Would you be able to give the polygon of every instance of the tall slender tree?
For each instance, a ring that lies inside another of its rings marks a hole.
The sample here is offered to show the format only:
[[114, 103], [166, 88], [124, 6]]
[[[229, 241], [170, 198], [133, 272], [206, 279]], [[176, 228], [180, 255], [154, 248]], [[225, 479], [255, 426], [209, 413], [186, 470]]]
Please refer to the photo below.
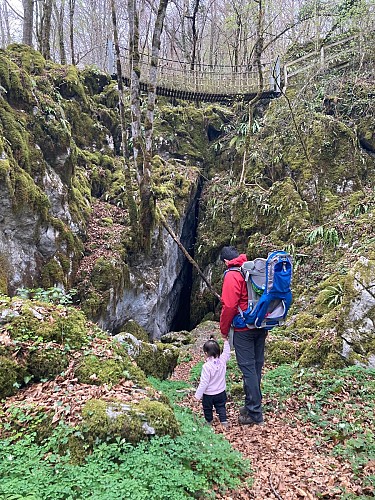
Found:
[[120, 51], [117, 24], [117, 20], [115, 4], [115, 0], [111, 0], [111, 9], [113, 29], [116, 58], [117, 77], [118, 85], [120, 119], [122, 140], [123, 164], [124, 168], [125, 186], [128, 205], [130, 222], [133, 232], [137, 240], [138, 230], [138, 220], [136, 204], [133, 196], [132, 181], [129, 167], [126, 156], [127, 150], [127, 136], [124, 99], [124, 89]]
[[149, 248], [151, 241], [151, 233], [155, 218], [154, 210], [155, 202], [152, 195], [151, 184], [152, 156], [152, 141], [155, 103], [156, 99], [157, 70], [159, 59], [161, 37], [167, 6], [169, 0], [160, 0], [153, 33], [148, 88], [148, 102], [145, 120], [145, 145], [143, 173], [140, 183], [141, 215], [141, 226], [143, 229], [143, 244], [145, 248]]
[[34, 7], [34, 0], [22, 0], [23, 8], [24, 12], [23, 27], [22, 43], [27, 44], [25, 45], [33, 46], [33, 29]]

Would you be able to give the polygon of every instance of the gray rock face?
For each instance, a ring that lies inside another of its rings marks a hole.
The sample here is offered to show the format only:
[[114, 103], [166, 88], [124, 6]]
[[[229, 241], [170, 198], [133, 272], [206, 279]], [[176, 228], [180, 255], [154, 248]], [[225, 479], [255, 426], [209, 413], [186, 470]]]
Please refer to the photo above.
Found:
[[[124, 323], [130, 319], [134, 319], [141, 326], [155, 339], [159, 339], [162, 335], [170, 330], [170, 326], [177, 312], [181, 290], [184, 284], [183, 279], [184, 268], [186, 264], [186, 260], [176, 244], [164, 229], [159, 233], [154, 233], [154, 248], [162, 248], [157, 242], [164, 242], [164, 247], [157, 256], [153, 255], [139, 262], [130, 268], [130, 287], [123, 290], [122, 294], [117, 298], [113, 292], [104, 315], [98, 321], [99, 326], [106, 330], [113, 331], [119, 331]], [[176, 233], [180, 234], [182, 229], [183, 221]]]
[[[360, 257], [351, 274], [353, 280], [352, 285], [357, 295], [349, 302], [348, 312], [344, 324], [344, 331], [342, 335], [343, 341], [343, 349], [342, 354], [348, 358], [354, 352], [362, 358], [364, 366], [375, 367], [375, 353], [368, 351], [368, 345], [375, 336], [375, 262], [362, 257]], [[361, 363], [358, 359], [354, 361]]]
[[[0, 198], [0, 254], [4, 256], [7, 268], [8, 284], [8, 293], [14, 293], [19, 287], [34, 287], [40, 274], [42, 266], [58, 252], [67, 253], [65, 241], [59, 242], [59, 231], [52, 226], [44, 222], [39, 214], [33, 211], [31, 207], [23, 206], [21, 210], [15, 211], [11, 199], [3, 194]], [[79, 229], [73, 222], [67, 202], [67, 195], [66, 188], [57, 174], [52, 169], [48, 169], [43, 180], [44, 190], [48, 197], [51, 204], [50, 212], [52, 216], [64, 221], [73, 232], [77, 233]]]
[[[180, 306], [180, 296], [187, 279], [187, 259], [172, 238], [165, 229], [158, 228], [154, 233], [151, 254], [147, 257], [141, 257], [129, 266], [130, 276], [130, 284], [119, 294], [113, 290], [105, 312], [98, 321], [99, 326], [112, 332], [119, 332], [126, 321], [133, 319], [149, 333], [152, 339], [158, 339], [170, 330], [176, 314]], [[199, 193], [197, 180], [192, 186], [192, 192], [185, 211], [185, 215], [178, 221], [170, 221], [171, 226], [185, 248], [189, 249], [193, 246], [195, 231], [195, 209]]]

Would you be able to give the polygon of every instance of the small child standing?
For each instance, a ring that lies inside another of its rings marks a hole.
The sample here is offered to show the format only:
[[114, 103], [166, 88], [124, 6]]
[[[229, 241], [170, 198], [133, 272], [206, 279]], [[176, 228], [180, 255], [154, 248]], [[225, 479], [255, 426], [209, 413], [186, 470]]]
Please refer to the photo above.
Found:
[[224, 427], [228, 426], [226, 411], [226, 403], [227, 399], [226, 390], [226, 365], [230, 357], [230, 347], [229, 342], [225, 340], [222, 354], [220, 354], [220, 346], [216, 340], [210, 338], [203, 346], [203, 350], [205, 357], [205, 362], [203, 365], [199, 385], [194, 396], [198, 400], [202, 399], [202, 403], [205, 419], [208, 424], [212, 424], [213, 420], [213, 406], [219, 417], [220, 422]]

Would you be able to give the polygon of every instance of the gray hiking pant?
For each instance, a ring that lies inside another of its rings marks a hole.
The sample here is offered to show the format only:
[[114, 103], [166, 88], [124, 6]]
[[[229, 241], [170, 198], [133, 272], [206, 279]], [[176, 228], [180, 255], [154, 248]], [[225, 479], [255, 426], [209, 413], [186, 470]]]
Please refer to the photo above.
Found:
[[255, 330], [238, 331], [234, 332], [234, 336], [233, 341], [237, 362], [243, 376], [243, 385], [245, 396], [245, 406], [251, 418], [256, 422], [263, 422], [262, 405], [262, 395], [260, 385], [264, 358], [265, 340], [268, 332], [263, 329], [253, 329]]

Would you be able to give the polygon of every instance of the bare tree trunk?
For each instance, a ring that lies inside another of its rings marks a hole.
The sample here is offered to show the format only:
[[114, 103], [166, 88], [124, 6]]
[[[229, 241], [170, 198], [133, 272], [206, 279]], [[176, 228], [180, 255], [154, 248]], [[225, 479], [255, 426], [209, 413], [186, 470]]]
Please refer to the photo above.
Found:
[[249, 115], [248, 120], [248, 127], [243, 156], [242, 166], [242, 170], [239, 183], [241, 184], [245, 183], [245, 173], [248, 155], [250, 148], [250, 143], [253, 125], [253, 116], [255, 104], [260, 100], [264, 86], [264, 79], [261, 60], [264, 47], [264, 10], [262, 2], [264, 0], [254, 0], [258, 6], [257, 24], [256, 33], [257, 37], [254, 49], [254, 62], [258, 72], [258, 90], [256, 95], [248, 104]]
[[141, 143], [141, 129], [140, 92], [140, 65], [139, 42], [139, 23], [136, 0], [128, 0], [129, 30], [129, 61], [131, 81], [131, 111], [132, 121], [131, 125], [132, 129], [133, 149], [133, 155], [139, 177], [143, 176], [143, 164], [138, 162], [139, 153], [142, 152]]
[[60, 61], [62, 65], [67, 64], [66, 52], [64, 42], [64, 14], [65, 0], [61, 0], [60, 8], [58, 8], [56, 3], [54, 3], [54, 8], [56, 19], [57, 27], [58, 49], [59, 47]]
[[24, 12], [23, 29], [23, 35], [22, 40], [23, 44], [30, 45], [28, 46], [33, 46], [32, 42], [33, 28], [33, 13], [34, 9], [33, 8], [34, 4], [33, 0], [22, 0], [23, 8]]
[[124, 88], [122, 76], [122, 72], [117, 24], [116, 13], [114, 0], [111, 0], [111, 6], [113, 30], [116, 55], [117, 78], [118, 82], [119, 106], [122, 137], [122, 148], [124, 164], [124, 169], [125, 185], [129, 212], [130, 224], [135, 235], [138, 233], [138, 224], [137, 207], [133, 195], [131, 173], [126, 159], [127, 145], [126, 120], [125, 116], [124, 95]]
[[235, 5], [232, 7], [234, 7], [236, 18], [235, 40], [234, 41], [234, 54], [233, 58], [234, 70], [236, 72], [238, 71], [239, 59], [240, 42], [242, 29], [241, 14]]
[[143, 247], [146, 249], [150, 247], [151, 241], [151, 233], [155, 217], [155, 202], [152, 195], [151, 186], [152, 154], [152, 142], [154, 115], [156, 96], [157, 70], [159, 58], [160, 46], [161, 38], [168, 0], [160, 0], [160, 2], [155, 23], [152, 41], [152, 48], [148, 87], [148, 103], [145, 121], [145, 147], [143, 175], [140, 184], [141, 214], [140, 220], [143, 231]]
[[69, 0], [69, 32], [70, 42], [71, 60], [71, 64], [74, 65], [76, 64], [74, 45], [74, 22], [75, 4], [76, 0]]
[[191, 57], [190, 68], [192, 72], [195, 68], [196, 54], [197, 49], [198, 35], [196, 24], [200, 0], [195, 0], [194, 8], [193, 13], [191, 17], [192, 21], [192, 46]]
[[181, 39], [182, 49], [184, 57], [184, 60], [189, 62], [190, 60], [190, 54], [189, 54], [187, 41], [186, 26], [185, 19], [189, 17], [188, 15], [189, 13], [189, 5], [188, 0], [184, 0], [183, 13], [182, 12], [181, 23]]
[[[140, 65], [139, 42], [139, 20], [136, 0], [128, 0], [129, 34], [129, 64], [130, 68], [131, 116], [131, 123], [133, 150], [133, 157], [135, 166], [137, 173], [137, 178], [139, 186], [141, 185], [144, 173], [142, 138], [141, 133], [141, 120], [140, 97]], [[143, 228], [140, 224], [139, 229], [139, 237], [137, 242], [143, 249]]]
[[40, 31], [39, 29], [40, 37], [40, 50], [42, 54], [46, 59], [50, 59], [51, 55], [50, 46], [51, 24], [52, 10], [52, 0], [44, 0], [43, 3], [42, 14], [40, 24]]

